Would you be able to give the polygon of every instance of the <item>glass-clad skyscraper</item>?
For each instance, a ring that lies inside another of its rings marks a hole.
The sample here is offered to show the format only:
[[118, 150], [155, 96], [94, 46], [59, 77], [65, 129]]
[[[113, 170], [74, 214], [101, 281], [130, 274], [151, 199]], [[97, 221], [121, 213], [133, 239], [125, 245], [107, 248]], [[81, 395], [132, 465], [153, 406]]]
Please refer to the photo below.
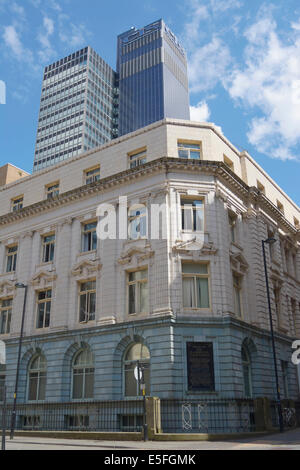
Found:
[[175, 36], [161, 19], [139, 30], [133, 27], [128, 31], [118, 36], [117, 51], [117, 70], [119, 81], [119, 136], [123, 135], [166, 117], [190, 120], [186, 53]]
[[35, 152], [33, 172], [39, 170], [98, 146], [110, 140], [117, 135], [117, 117], [118, 91], [116, 87], [116, 75], [113, 69], [90, 47], [86, 47], [52, 64], [45, 67], [42, 88]]

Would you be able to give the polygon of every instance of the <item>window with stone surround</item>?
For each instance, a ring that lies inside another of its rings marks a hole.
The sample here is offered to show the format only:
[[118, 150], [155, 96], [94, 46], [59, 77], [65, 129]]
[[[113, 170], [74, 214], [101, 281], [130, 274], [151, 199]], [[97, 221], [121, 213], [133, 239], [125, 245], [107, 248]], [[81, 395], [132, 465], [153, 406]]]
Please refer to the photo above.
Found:
[[197, 309], [210, 308], [209, 283], [209, 263], [198, 263], [182, 262], [182, 276], [183, 298], [183, 307], [187, 309], [189, 308], [193, 309]]
[[92, 320], [95, 320], [96, 302], [96, 280], [91, 280], [79, 283], [79, 323], [85, 323]]
[[53, 261], [54, 257], [55, 245], [55, 234], [48, 234], [50, 235], [43, 236], [42, 239], [42, 262], [45, 263]]
[[6, 271], [7, 273], [16, 271], [17, 259], [18, 246], [16, 245], [5, 248], [7, 249], [6, 250]]
[[84, 183], [86, 184], [90, 184], [96, 182], [100, 180], [100, 165], [97, 166], [84, 171]]
[[95, 221], [91, 221], [93, 222], [86, 223], [82, 225], [82, 252], [87, 252], [92, 251], [97, 249], [97, 231], [96, 233], [97, 226], [97, 222]]
[[46, 382], [47, 364], [44, 356], [40, 354], [34, 357], [29, 366], [28, 377], [28, 401], [38, 401], [45, 400], [46, 392]]
[[72, 399], [84, 399], [93, 398], [94, 394], [94, 363], [92, 353], [88, 349], [84, 349], [77, 353], [73, 361], [72, 368]]
[[51, 303], [52, 299], [52, 289], [48, 289], [40, 291], [37, 294], [37, 312], [36, 327], [37, 329], [44, 328], [48, 328], [50, 324]]
[[13, 299], [11, 298], [7, 298], [9, 299], [4, 299], [0, 300], [0, 334], [6, 334], [10, 333], [10, 329], [12, 312], [12, 303]]
[[178, 156], [179, 158], [188, 159], [195, 159], [199, 160], [201, 159], [202, 149], [201, 142], [178, 141]]
[[200, 197], [199, 198], [182, 196], [181, 199], [181, 227], [183, 231], [192, 232], [199, 231], [204, 232], [204, 199]]
[[147, 162], [147, 147], [140, 149], [130, 153], [128, 153], [128, 165], [131, 169], [139, 166]]
[[21, 210], [23, 207], [23, 196], [19, 196], [17, 197], [12, 199], [11, 202], [11, 208], [12, 212], [15, 212]]
[[228, 220], [230, 237], [230, 241], [233, 243], [237, 242], [236, 237], [236, 231], [237, 219], [237, 215], [233, 212], [229, 210], [228, 211]]
[[237, 317], [242, 318], [243, 311], [242, 310], [242, 277], [234, 273], [233, 274], [233, 283], [234, 303], [234, 312]]
[[128, 314], [130, 315], [142, 313], [145, 313], [149, 311], [149, 303], [148, 280], [148, 269], [146, 268], [138, 270], [134, 271], [127, 272], [127, 287], [128, 309]]
[[59, 194], [59, 182], [55, 182], [48, 185], [46, 185], [45, 189], [46, 195], [46, 199], [53, 199], [53, 198], [58, 196]]

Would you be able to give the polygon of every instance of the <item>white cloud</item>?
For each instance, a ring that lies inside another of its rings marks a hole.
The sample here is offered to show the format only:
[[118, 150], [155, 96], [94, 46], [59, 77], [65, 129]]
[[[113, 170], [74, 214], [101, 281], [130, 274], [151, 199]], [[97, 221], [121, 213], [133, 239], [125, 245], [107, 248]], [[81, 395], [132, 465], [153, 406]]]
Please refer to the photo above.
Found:
[[206, 27], [209, 22], [213, 21], [213, 17], [221, 12], [225, 9], [232, 7], [238, 1], [232, 0], [228, 6], [225, 2], [221, 4], [212, 0], [208, 1], [200, 0], [193, 0], [185, 2], [186, 8], [187, 20], [184, 26], [184, 31], [182, 37], [182, 41], [187, 49], [190, 92], [195, 93], [207, 91], [215, 87], [217, 83], [221, 81], [224, 74], [231, 61], [231, 55], [228, 47], [218, 33], [212, 33], [208, 40]]
[[190, 89], [191, 93], [195, 93], [209, 90], [215, 87], [217, 83], [221, 81], [232, 59], [231, 58], [230, 50], [222, 40], [215, 35], [210, 42], [201, 47], [194, 48], [189, 57], [188, 66]]
[[245, 31], [245, 37], [248, 42], [245, 52], [245, 65], [234, 70], [227, 79], [226, 86], [231, 97], [248, 109], [252, 109], [260, 114], [251, 120], [249, 131], [247, 135], [250, 142], [261, 152], [275, 158], [286, 159], [298, 158], [293, 154], [293, 147], [300, 142], [300, 37], [298, 32], [294, 29], [292, 41], [284, 44], [278, 35], [276, 22], [268, 16], [264, 16]]
[[58, 17], [59, 21], [59, 37], [61, 41], [65, 43], [72, 48], [81, 47], [88, 44], [88, 39], [91, 35], [84, 24], [76, 24], [70, 21], [69, 16], [61, 12]]
[[208, 121], [208, 120], [210, 116], [210, 110], [206, 102], [207, 101], [201, 101], [195, 106], [190, 106], [190, 117], [191, 121], [196, 121], [203, 122]]
[[23, 57], [24, 52], [24, 48], [17, 32], [14, 26], [10, 25], [5, 27], [4, 28], [3, 38], [6, 45], [11, 51], [17, 59], [22, 59]]
[[43, 19], [43, 27], [41, 28], [37, 38], [40, 43], [42, 47], [42, 49], [38, 50], [38, 54], [40, 59], [42, 63], [48, 62], [54, 54], [55, 52], [51, 44], [50, 40], [50, 36], [52, 36], [54, 32], [54, 24], [53, 20], [46, 16]]

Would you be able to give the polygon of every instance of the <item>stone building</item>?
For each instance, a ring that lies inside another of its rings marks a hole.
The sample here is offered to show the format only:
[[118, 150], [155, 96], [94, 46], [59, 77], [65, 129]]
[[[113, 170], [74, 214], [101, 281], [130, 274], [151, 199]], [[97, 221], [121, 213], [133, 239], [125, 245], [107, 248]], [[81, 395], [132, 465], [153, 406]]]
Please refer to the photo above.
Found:
[[[299, 395], [296, 368], [291, 361], [293, 340], [300, 337], [300, 293], [299, 208], [246, 152], [239, 152], [213, 124], [165, 119], [109, 142], [102, 146], [0, 188], [0, 337], [7, 345], [6, 383], [9, 401], [13, 395], [24, 292], [14, 285], [18, 282], [28, 286], [18, 394], [18, 402], [120, 399], [138, 394], [134, 372], [137, 359], [143, 364], [147, 395], [163, 398], [234, 397], [275, 397], [275, 382], [261, 241], [274, 236], [278, 242], [266, 248], [280, 385], [282, 397], [297, 399]], [[97, 222], [99, 217], [110, 225], [109, 239], [97, 239]]]

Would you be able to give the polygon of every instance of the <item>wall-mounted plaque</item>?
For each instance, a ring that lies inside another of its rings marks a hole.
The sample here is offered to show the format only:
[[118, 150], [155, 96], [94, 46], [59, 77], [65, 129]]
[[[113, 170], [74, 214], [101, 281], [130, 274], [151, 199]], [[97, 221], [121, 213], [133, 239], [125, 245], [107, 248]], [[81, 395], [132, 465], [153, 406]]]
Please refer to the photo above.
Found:
[[187, 342], [187, 361], [188, 383], [188, 391], [209, 392], [215, 390], [214, 373], [213, 348], [213, 342]]

